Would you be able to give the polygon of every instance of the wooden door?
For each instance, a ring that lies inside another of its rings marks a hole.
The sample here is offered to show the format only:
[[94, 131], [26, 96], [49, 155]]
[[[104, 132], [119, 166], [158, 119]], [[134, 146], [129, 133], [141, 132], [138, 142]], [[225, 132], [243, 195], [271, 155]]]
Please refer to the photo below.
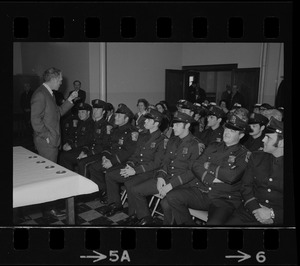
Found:
[[259, 79], [260, 72], [260, 68], [241, 68], [239, 69], [234, 69], [233, 71], [234, 75], [233, 79], [233, 84], [234, 84], [238, 85], [239, 91], [243, 96], [245, 101], [245, 105], [244, 107], [248, 109], [250, 111], [252, 111], [253, 105], [258, 101]]
[[165, 99], [169, 105], [170, 109], [171, 113], [172, 112], [176, 111], [176, 104], [179, 99], [184, 99], [185, 94], [184, 96], [185, 75], [185, 71], [181, 70], [178, 70], [166, 69], [165, 80]]

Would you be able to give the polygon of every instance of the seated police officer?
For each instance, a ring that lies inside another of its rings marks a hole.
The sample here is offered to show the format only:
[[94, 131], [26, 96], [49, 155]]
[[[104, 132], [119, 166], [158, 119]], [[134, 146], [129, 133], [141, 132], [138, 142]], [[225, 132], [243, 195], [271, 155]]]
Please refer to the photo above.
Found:
[[230, 118], [225, 124], [222, 142], [214, 142], [207, 147], [204, 152], [192, 165], [192, 171], [195, 176], [192, 180], [183, 187], [179, 187], [169, 192], [161, 203], [171, 209], [172, 215], [177, 225], [195, 225], [189, 212], [189, 208], [201, 210], [208, 210], [208, 225], [222, 225], [234, 211], [242, 203], [240, 192], [240, 181], [246, 167], [250, 152], [239, 143], [240, 140], [244, 135], [247, 125], [247, 116], [241, 111], [232, 114]]
[[235, 212], [226, 224], [231, 225], [283, 225], [283, 174], [284, 152], [284, 127], [283, 122], [279, 121], [272, 116], [265, 130], [264, 145], [263, 151], [256, 151], [251, 154], [247, 168], [242, 179], [242, 184], [241, 191], [244, 202]]
[[127, 162], [112, 170], [107, 170], [105, 177], [107, 189], [108, 203], [108, 207], [101, 210], [102, 213], [108, 216], [112, 216], [118, 211], [123, 209], [120, 197], [120, 193], [119, 189], [120, 185], [124, 183], [127, 192], [128, 208], [129, 219], [126, 222], [130, 220], [134, 220], [135, 207], [130, 188], [152, 178], [155, 170], [160, 166], [164, 153], [164, 141], [165, 137], [159, 129], [160, 122], [162, 121], [163, 115], [155, 109], [149, 109], [147, 113], [143, 115], [145, 119], [144, 128], [148, 131], [144, 134], [139, 135], [136, 149], [133, 155], [129, 158]]
[[[178, 111], [174, 116], [172, 121], [174, 133], [174, 137], [170, 138], [168, 142], [163, 160], [161, 166], [154, 176], [143, 183], [130, 188], [130, 193], [132, 194], [138, 220], [137, 225], [150, 225], [154, 222], [151, 216], [146, 197], [151, 195], [160, 194], [163, 198], [173, 190], [189, 182], [194, 176], [189, 167], [189, 164], [198, 158], [201, 154], [205, 147], [201, 142], [190, 133], [190, 126], [194, 119], [189, 115]], [[164, 209], [164, 224], [168, 224], [169, 219], [168, 210]]]
[[76, 163], [77, 165], [77, 158], [81, 151], [82, 147], [86, 145], [90, 140], [92, 133], [93, 127], [93, 123], [92, 119], [90, 115], [92, 108], [89, 104], [85, 103], [80, 103], [78, 106], [78, 116], [79, 120], [71, 135], [66, 141], [63, 146], [63, 151], [60, 153], [59, 164], [73, 171]]
[[220, 107], [216, 106], [211, 106], [208, 113], [207, 118], [207, 122], [206, 129], [202, 132], [194, 135], [197, 137], [202, 140], [206, 147], [207, 146], [214, 142], [220, 142], [222, 141], [224, 129], [222, 125], [222, 121], [225, 116], [224, 112]]
[[252, 152], [253, 151], [262, 150], [264, 145], [263, 146], [264, 130], [266, 126], [269, 121], [269, 119], [263, 115], [258, 113], [252, 113], [250, 116], [248, 124], [249, 124], [250, 130], [248, 135], [244, 137], [241, 143], [249, 150]]
[[110, 135], [107, 134], [107, 129], [108, 123], [105, 116], [106, 112], [106, 102], [99, 99], [93, 99], [92, 102], [93, 112], [92, 116], [93, 120], [93, 133], [87, 144], [83, 146], [77, 158], [78, 162], [78, 173], [89, 178], [88, 174], [87, 167], [94, 162], [101, 159], [101, 153], [104, 147], [109, 140]]
[[108, 142], [101, 153], [101, 159], [91, 164], [87, 171], [89, 171], [91, 180], [97, 184], [99, 188], [100, 202], [107, 203], [106, 189], [105, 176], [105, 172], [109, 169], [114, 169], [115, 167], [119, 167], [122, 163], [126, 162], [128, 159], [135, 151], [138, 138], [138, 133], [135, 128], [131, 123], [133, 117], [133, 113], [125, 104], [121, 103], [115, 113], [115, 122], [116, 128], [107, 127], [107, 134], [111, 135]]

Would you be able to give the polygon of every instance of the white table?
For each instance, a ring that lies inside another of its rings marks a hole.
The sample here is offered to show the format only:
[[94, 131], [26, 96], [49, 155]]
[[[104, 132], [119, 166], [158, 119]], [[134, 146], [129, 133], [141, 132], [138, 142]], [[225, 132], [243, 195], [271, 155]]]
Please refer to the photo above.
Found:
[[75, 224], [74, 201], [74, 196], [79, 195], [92, 193], [98, 191], [98, 186], [92, 181], [57, 164], [47, 159], [20, 146], [13, 147], [13, 208], [43, 203], [60, 199], [67, 198], [67, 202], [66, 206], [67, 210], [67, 218], [68, 224]]

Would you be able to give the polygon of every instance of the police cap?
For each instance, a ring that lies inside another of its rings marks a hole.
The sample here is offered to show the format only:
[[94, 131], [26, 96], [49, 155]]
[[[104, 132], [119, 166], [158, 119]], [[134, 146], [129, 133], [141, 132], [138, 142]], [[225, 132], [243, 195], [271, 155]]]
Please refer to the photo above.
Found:
[[155, 109], [149, 108], [147, 113], [144, 116], [144, 118], [152, 119], [157, 122], [161, 122], [163, 118], [163, 114], [159, 112], [159, 111]]
[[210, 108], [208, 114], [208, 115], [212, 115], [217, 117], [218, 118], [223, 118], [225, 115], [225, 113], [222, 108], [221, 108], [217, 106], [213, 106], [211, 107]]
[[241, 131], [245, 132], [248, 127], [248, 123], [240, 118], [240, 117], [234, 114], [231, 114], [228, 119], [224, 126], [227, 128], [232, 129], [237, 131]]
[[265, 116], [261, 114], [257, 113], [252, 113], [250, 116], [248, 123], [249, 124], [254, 124], [267, 125], [269, 121], [269, 119]]
[[175, 113], [172, 121], [172, 124], [177, 123], [181, 123], [179, 122], [186, 123], [192, 123], [196, 121], [191, 116], [186, 114], [187, 113], [183, 113], [178, 111], [178, 112]]
[[106, 102], [99, 99], [95, 99], [93, 100], [92, 101], [92, 107], [95, 108], [103, 108], [103, 110], [106, 106]]
[[284, 125], [282, 121], [280, 121], [273, 117], [271, 117], [269, 122], [266, 127], [265, 131], [266, 135], [268, 133], [274, 133], [283, 134], [284, 130]]
[[78, 106], [78, 110], [83, 110], [92, 111], [92, 106], [86, 103], [80, 103]]
[[134, 116], [133, 112], [125, 105], [126, 104], [121, 103], [118, 106], [118, 108], [115, 113], [117, 113], [126, 114], [131, 120]]

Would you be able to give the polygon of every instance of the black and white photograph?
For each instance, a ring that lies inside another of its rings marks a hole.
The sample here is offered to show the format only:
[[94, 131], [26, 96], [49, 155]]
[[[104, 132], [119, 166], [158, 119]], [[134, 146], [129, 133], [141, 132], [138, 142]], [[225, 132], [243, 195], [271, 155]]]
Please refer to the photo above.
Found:
[[297, 265], [296, 207], [297, 197], [297, 177], [294, 171], [297, 152], [295, 135], [297, 131], [295, 83], [293, 33], [293, 2], [230, 1], [159, 1], [103, 1], [23, 2], [12, 1], [0, 3], [1, 50], [1, 102], [2, 124], [1, 166], [0, 265], [85, 265], [89, 264], [178, 265]]
[[14, 42], [14, 132], [14, 175], [13, 192], [14, 224], [19, 225], [87, 225], [108, 226], [112, 225], [131, 226], [217, 226], [283, 225], [284, 210], [283, 206], [284, 194], [283, 162], [284, 150], [284, 43], [114, 43]]

